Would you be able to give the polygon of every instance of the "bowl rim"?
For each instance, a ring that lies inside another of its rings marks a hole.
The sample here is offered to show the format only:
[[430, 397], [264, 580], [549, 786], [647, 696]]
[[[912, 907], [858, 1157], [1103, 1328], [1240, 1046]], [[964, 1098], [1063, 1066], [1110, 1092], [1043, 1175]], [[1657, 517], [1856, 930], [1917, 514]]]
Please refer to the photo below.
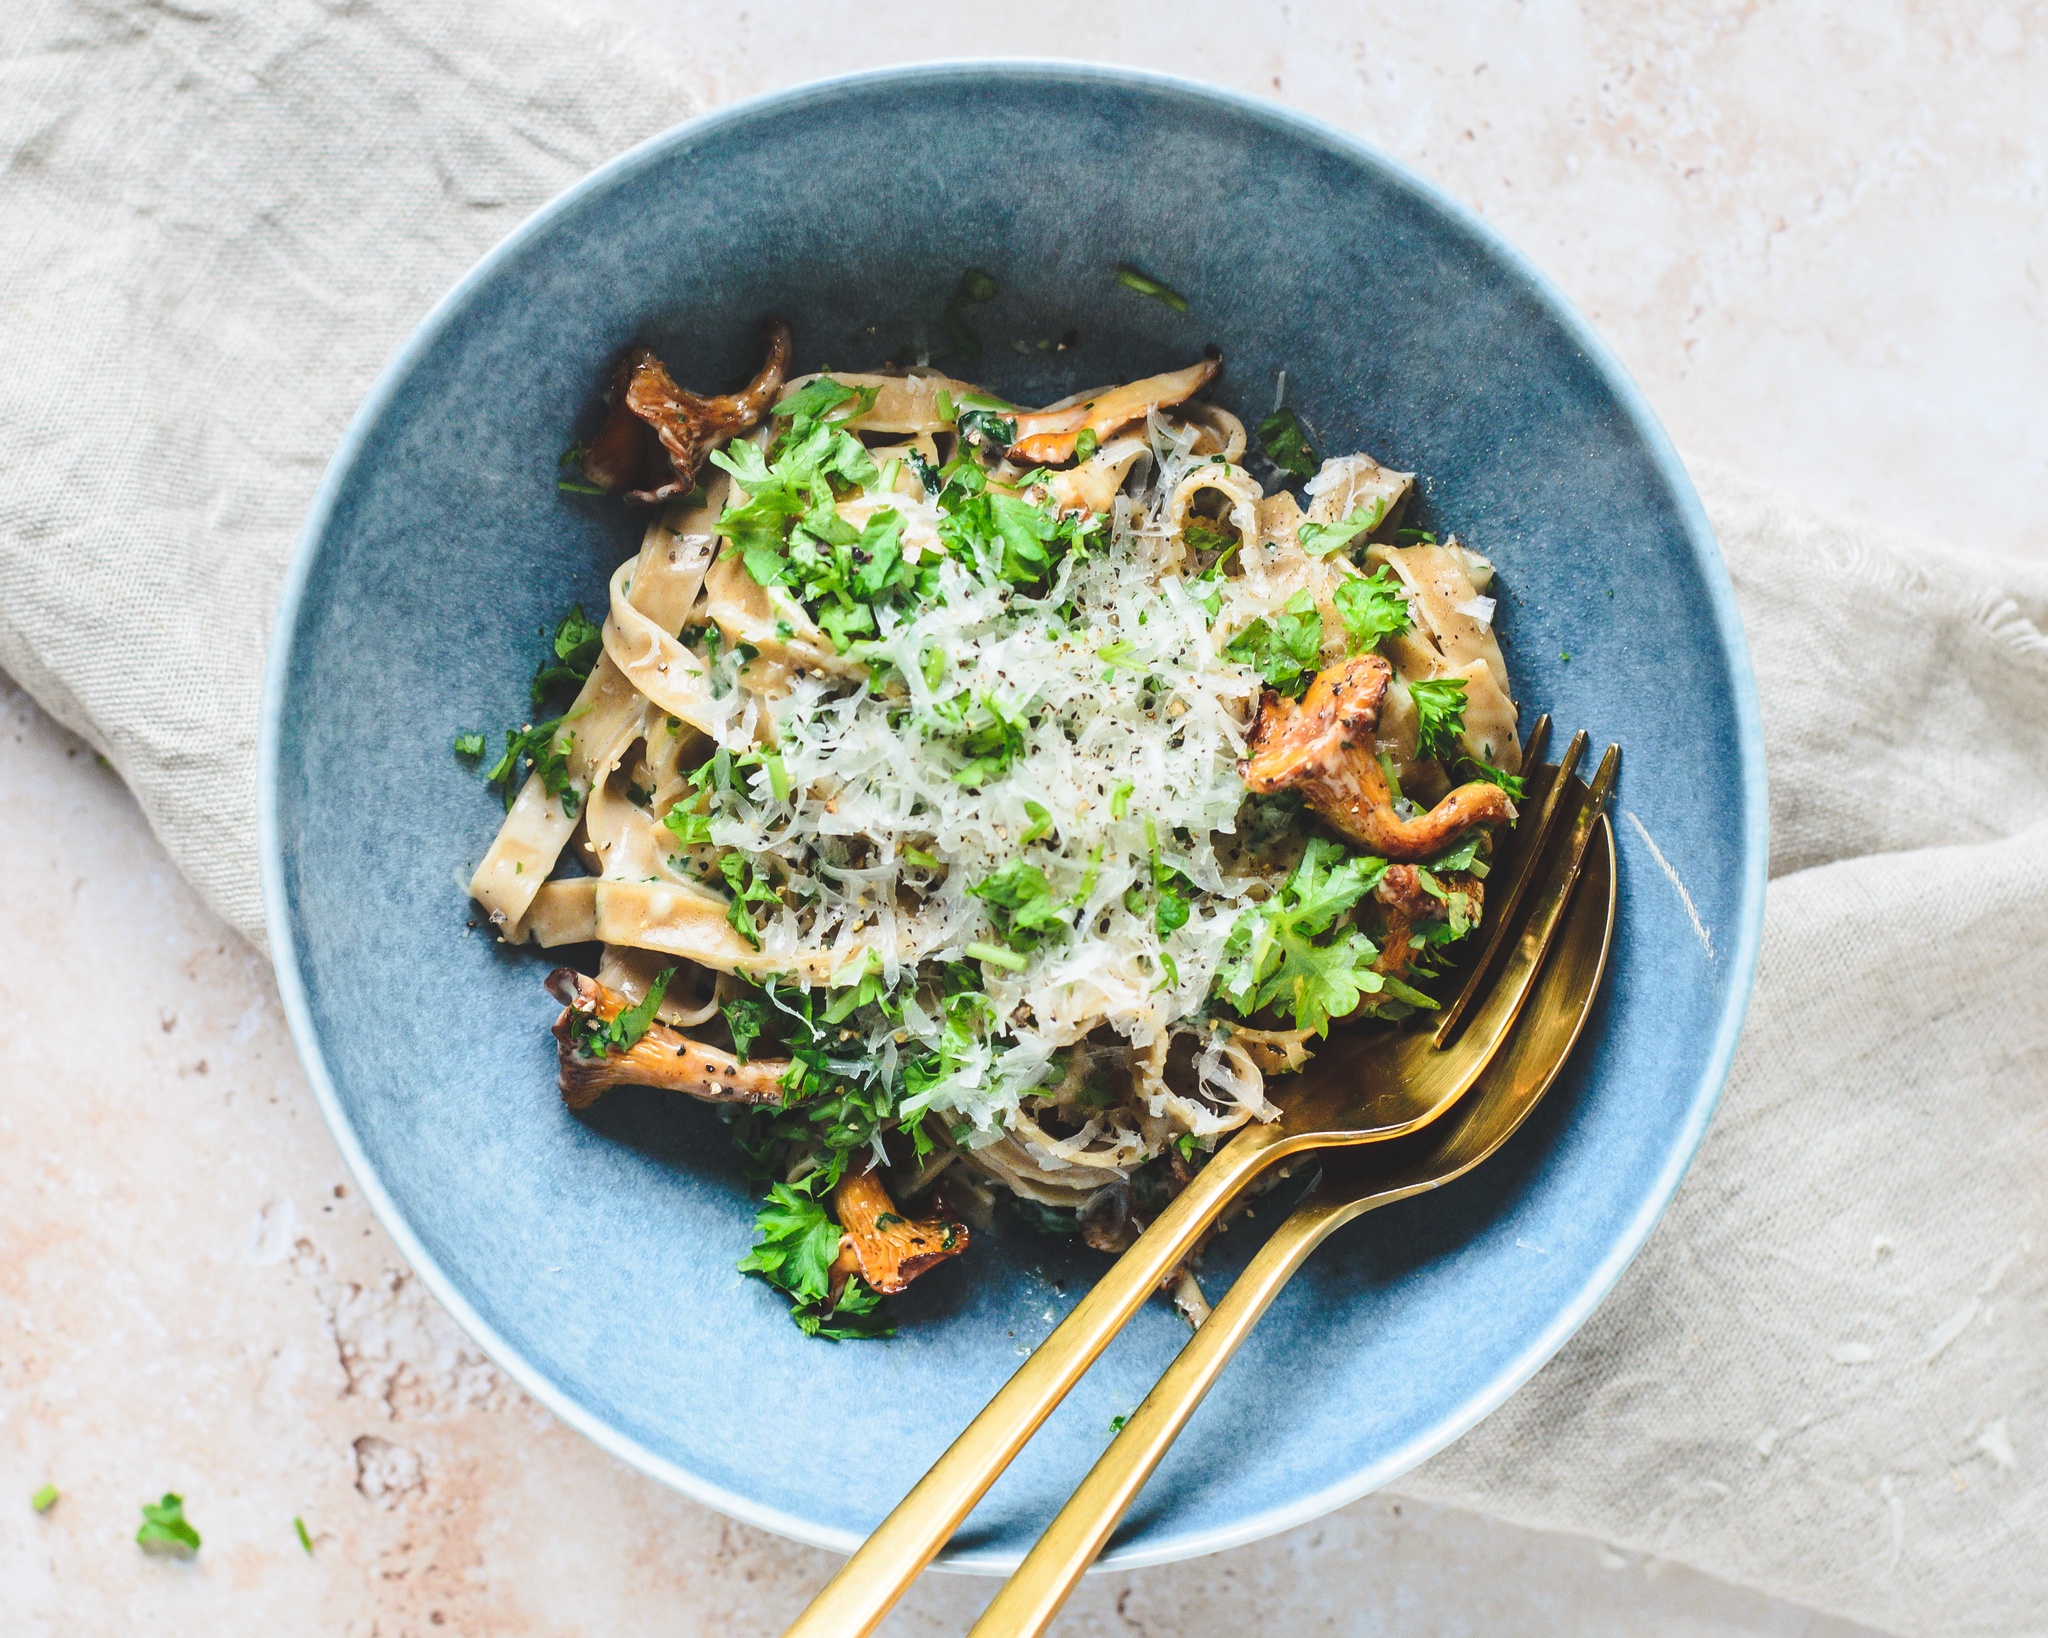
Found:
[[[1358, 1472], [1293, 1501], [1256, 1511], [1230, 1524], [1112, 1546], [1093, 1569], [1140, 1568], [1218, 1552], [1295, 1528], [1381, 1488], [1451, 1444], [1493, 1412], [1561, 1349], [1611, 1291], [1669, 1205], [1699, 1146], [1727, 1079], [1752, 990], [1760, 947], [1768, 860], [1768, 812], [1761, 722], [1749, 652], [1724, 558], [1691, 478], [1644, 394], [1604, 340], [1549, 277], [1469, 206], [1367, 142], [1323, 121], [1248, 94], [1187, 77], [1087, 61], [1023, 57], [943, 60], [878, 68], [814, 80], [744, 100], [679, 123], [615, 155], [548, 201], [488, 251], [429, 309], [376, 377], [337, 443], [294, 544], [277, 605], [261, 691], [258, 754], [258, 841], [266, 935], [286, 1020], [320, 1109], [362, 1193], [400, 1253], [442, 1306], [495, 1364], [550, 1411], [619, 1460], [722, 1514], [816, 1547], [849, 1554], [864, 1538], [733, 1492], [644, 1447], [557, 1387], [479, 1314], [423, 1245], [370, 1161], [339, 1099], [316, 1032], [288, 909], [278, 807], [283, 706], [311, 570], [342, 484], [401, 384], [482, 286], [585, 198], [652, 164], [676, 145], [849, 91], [987, 79], [1085, 85], [1205, 103], [1272, 132], [1369, 169], [1446, 218], [1490, 253], [1576, 344], [1629, 423], [1670, 493], [1711, 602], [1716, 634], [1730, 663], [1746, 854], [1740, 913], [1726, 957], [1727, 997], [1685, 1121], [1641, 1204], [1573, 1299], [1453, 1414], [1432, 1423]], [[1019, 1552], [970, 1548], [941, 1554], [936, 1566], [977, 1573], [1008, 1574], [1022, 1558]]]

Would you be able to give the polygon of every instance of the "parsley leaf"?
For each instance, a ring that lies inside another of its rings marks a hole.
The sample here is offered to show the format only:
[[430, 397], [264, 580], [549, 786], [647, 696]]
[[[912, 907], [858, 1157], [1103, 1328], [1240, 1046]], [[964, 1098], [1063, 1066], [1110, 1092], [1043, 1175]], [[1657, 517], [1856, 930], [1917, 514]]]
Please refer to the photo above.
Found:
[[835, 1304], [822, 1309], [814, 1305], [802, 1305], [792, 1310], [792, 1319], [807, 1335], [833, 1341], [882, 1339], [895, 1335], [895, 1326], [878, 1312], [883, 1298], [856, 1275], [848, 1277]]
[[1512, 775], [1482, 759], [1469, 757], [1461, 758], [1459, 766], [1472, 768], [1475, 779], [1498, 785], [1512, 800], [1519, 802], [1524, 799], [1526, 782], [1523, 777]]
[[1077, 436], [1074, 451], [1074, 457], [1077, 463], [1085, 462], [1092, 458], [1099, 446], [1100, 439], [1094, 429], [1084, 427]]
[[771, 875], [761, 870], [755, 860], [731, 852], [720, 859], [720, 869], [731, 890], [732, 896], [726, 919], [756, 950], [762, 947], [759, 931], [750, 911], [750, 905], [765, 903], [781, 907], [781, 899]]
[[1304, 551], [1311, 556], [1322, 557], [1349, 546], [1353, 540], [1377, 527], [1384, 519], [1387, 508], [1386, 496], [1376, 497], [1370, 509], [1356, 509], [1338, 522], [1326, 524], [1304, 522], [1297, 530], [1298, 539]]
[[586, 680], [602, 651], [602, 629], [589, 619], [580, 605], [574, 605], [559, 621], [552, 640], [552, 660], [544, 660], [537, 669], [530, 687], [532, 705], [538, 712], [556, 690], [574, 691]]
[[842, 406], [852, 401], [856, 407], [844, 419], [863, 413], [872, 406], [879, 392], [879, 387], [852, 388], [828, 376], [820, 376], [770, 408], [770, 415], [791, 425], [785, 436], [802, 436], [811, 426]]
[[1385, 638], [1407, 631], [1412, 621], [1408, 602], [1398, 582], [1383, 567], [1370, 576], [1345, 575], [1334, 590], [1333, 602], [1346, 631], [1351, 653], [1358, 654], [1374, 649]]
[[1312, 477], [1318, 469], [1320, 458], [1308, 443], [1305, 431], [1293, 409], [1281, 408], [1264, 418], [1255, 429], [1259, 444], [1267, 459], [1280, 470], [1300, 479]]
[[571, 1031], [576, 1049], [583, 1057], [595, 1059], [627, 1052], [643, 1038], [652, 1024], [664, 994], [677, 969], [673, 966], [664, 970], [651, 984], [642, 1000], [622, 1009], [607, 1022], [601, 1022], [591, 1014], [571, 1011]]
[[744, 1272], [755, 1274], [796, 1299], [791, 1318], [808, 1335], [835, 1341], [878, 1338], [893, 1334], [893, 1327], [878, 1313], [882, 1298], [857, 1277], [848, 1277], [835, 1303], [830, 1294], [830, 1268], [836, 1258], [842, 1232], [819, 1201], [796, 1187], [779, 1182], [770, 1185], [770, 1199], [756, 1215], [758, 1242], [738, 1266]]
[[957, 432], [965, 442], [998, 453], [1016, 442], [1017, 432], [1015, 419], [994, 410], [974, 408], [961, 410], [956, 421]]
[[1224, 652], [1229, 659], [1252, 666], [1269, 686], [1292, 697], [1300, 697], [1315, 674], [1324, 636], [1320, 613], [1311, 594], [1305, 589], [1296, 592], [1277, 617], [1254, 619], [1231, 639]]
[[1048, 879], [1037, 866], [1016, 859], [967, 891], [987, 904], [989, 919], [999, 938], [1013, 950], [1030, 950], [1047, 941], [1060, 942], [1071, 930], [1066, 917], [1067, 907], [1053, 897]]
[[1029, 722], [1024, 706], [1008, 707], [991, 694], [957, 695], [934, 706], [927, 720], [927, 733], [949, 744], [968, 760], [952, 776], [954, 782], [975, 790], [1002, 776], [1026, 747], [1025, 729]]
[[733, 1039], [735, 1056], [742, 1063], [747, 1062], [752, 1044], [763, 1034], [766, 1022], [764, 1002], [746, 997], [736, 997], [722, 1004], [721, 1012]]
[[583, 795], [573, 783], [567, 760], [574, 748], [572, 731], [564, 726], [565, 718], [556, 718], [517, 730], [507, 730], [505, 751], [486, 773], [486, 787], [501, 790], [505, 807], [509, 812], [526, 778], [528, 764], [533, 775], [539, 777], [547, 793], [558, 801], [565, 816], [574, 819], [580, 810]]
[[1455, 846], [1426, 861], [1426, 870], [1448, 874], [1470, 871], [1483, 877], [1486, 873], [1485, 863], [1480, 856], [1484, 835], [1483, 829], [1475, 829]]
[[1466, 706], [1466, 681], [1462, 678], [1441, 678], [1411, 682], [1408, 687], [1416, 708], [1418, 724], [1418, 756], [1423, 759], [1442, 758], [1452, 751], [1462, 730]]
[[1180, 293], [1125, 262], [1115, 267], [1115, 278], [1117, 283], [1139, 294], [1158, 301], [1179, 313], [1189, 312], [1189, 303]]
[[837, 1254], [841, 1232], [820, 1201], [790, 1184], [771, 1183], [768, 1202], [756, 1213], [756, 1229], [761, 1238], [738, 1265], [742, 1272], [753, 1273], [805, 1303], [822, 1303], [829, 1298], [829, 1270]]
[[1325, 838], [1312, 838], [1291, 876], [1269, 899], [1241, 913], [1225, 945], [1214, 993], [1243, 1017], [1271, 1007], [1291, 1015], [1294, 1025], [1326, 1036], [1330, 1021], [1356, 1011], [1363, 997], [1383, 990], [1384, 977], [1370, 969], [1379, 949], [1355, 926], [1334, 927], [1376, 885], [1387, 869], [1385, 859], [1347, 853], [1342, 846]]
[[1190, 549], [1196, 553], [1223, 552], [1240, 545], [1240, 538], [1234, 530], [1222, 523], [1194, 514], [1188, 518], [1182, 530], [1183, 538]]
[[706, 798], [713, 790], [730, 788], [732, 761], [730, 753], [721, 747], [712, 757], [688, 775], [689, 791], [679, 796], [661, 822], [682, 848], [707, 845], [711, 841], [712, 816]]
[[1057, 533], [1057, 522], [1045, 508], [1013, 495], [997, 492], [987, 497], [994, 529], [1004, 548], [1002, 576], [1016, 584], [1029, 584], [1048, 576], [1053, 562], [1048, 546]]
[[481, 758], [487, 747], [486, 736], [479, 732], [458, 733], [454, 738], [453, 748], [456, 755], [472, 761]]
[[150, 1550], [189, 1554], [198, 1550], [201, 1545], [201, 1535], [184, 1516], [182, 1496], [166, 1492], [159, 1503], [141, 1505], [144, 1521], [135, 1538], [138, 1544]]

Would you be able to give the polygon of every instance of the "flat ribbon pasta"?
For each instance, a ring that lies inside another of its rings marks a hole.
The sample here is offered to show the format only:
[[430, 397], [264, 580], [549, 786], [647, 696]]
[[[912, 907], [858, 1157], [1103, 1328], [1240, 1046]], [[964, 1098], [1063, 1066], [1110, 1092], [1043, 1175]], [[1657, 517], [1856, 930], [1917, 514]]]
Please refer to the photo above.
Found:
[[1483, 598], [1467, 570], [1483, 560], [1459, 547], [1446, 545], [1389, 546], [1375, 543], [1368, 551], [1368, 565], [1388, 567], [1402, 581], [1421, 629], [1388, 641], [1387, 651], [1403, 681], [1455, 675], [1467, 682], [1463, 743], [1468, 752], [1512, 774], [1521, 767], [1517, 711], [1508, 692], [1506, 665], [1491, 625], [1491, 601]]

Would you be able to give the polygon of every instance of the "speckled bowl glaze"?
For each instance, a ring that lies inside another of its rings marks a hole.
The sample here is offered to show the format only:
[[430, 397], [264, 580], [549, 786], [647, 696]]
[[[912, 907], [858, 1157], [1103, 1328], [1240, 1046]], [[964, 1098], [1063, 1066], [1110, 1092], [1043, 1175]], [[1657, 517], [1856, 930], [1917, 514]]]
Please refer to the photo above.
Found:
[[[618, 1456], [730, 1515], [844, 1550], [883, 1515], [1100, 1270], [1099, 1257], [1005, 1223], [902, 1299], [893, 1342], [835, 1346], [802, 1338], [778, 1295], [734, 1271], [751, 1238], [751, 1200], [716, 1114], [682, 1100], [622, 1090], [579, 1119], [555, 1095], [544, 955], [495, 947], [459, 889], [500, 812], [449, 746], [455, 732], [520, 720], [542, 628], [574, 599], [595, 610], [643, 519], [555, 489], [556, 454], [590, 418], [609, 364], [629, 341], [651, 342], [685, 382], [723, 384], [751, 369], [764, 313], [793, 322], [801, 368], [871, 366], [921, 330], [933, 340], [963, 266], [990, 269], [1003, 293], [974, 314], [988, 384], [1026, 402], [1187, 362], [1212, 340], [1227, 354], [1219, 399], [1250, 419], [1272, 406], [1277, 375], [1328, 451], [1364, 450], [1423, 475], [1419, 515], [1493, 555], [1505, 586], [1499, 619], [1522, 703], [1625, 747], [1617, 804], [1622, 912], [1606, 994], [1570, 1071], [1510, 1148], [1468, 1181], [1366, 1218], [1324, 1249], [1273, 1308], [1140, 1500], [1110, 1557], [1134, 1565], [1209, 1551], [1302, 1521], [1395, 1478], [1487, 1415], [1576, 1330], [1642, 1244], [1695, 1150], [1727, 1070], [1751, 981], [1765, 885], [1765, 799], [1757, 709], [1727, 577], [1694, 492], [1651, 412], [1601, 342], [1541, 275], [1466, 210], [1359, 142], [1268, 105], [1187, 83], [1068, 65], [976, 64], [884, 72], [783, 93], [685, 125], [608, 164], [509, 237], [430, 314], [372, 391], [334, 457], [305, 528], [280, 614], [264, 705], [264, 870], [278, 976], [300, 1050], [339, 1143], [400, 1247], [459, 1322], [528, 1390]], [[968, 1522], [951, 1562], [990, 1570], [1013, 1563], [1186, 1335], [1158, 1304], [1138, 1318]], [[1129, 260], [1186, 293], [1184, 316], [1111, 282]], [[1208, 1277], [1220, 1289], [1261, 1230], [1248, 1222], [1222, 1240]], [[1012, 346], [1077, 331], [1066, 353]]]

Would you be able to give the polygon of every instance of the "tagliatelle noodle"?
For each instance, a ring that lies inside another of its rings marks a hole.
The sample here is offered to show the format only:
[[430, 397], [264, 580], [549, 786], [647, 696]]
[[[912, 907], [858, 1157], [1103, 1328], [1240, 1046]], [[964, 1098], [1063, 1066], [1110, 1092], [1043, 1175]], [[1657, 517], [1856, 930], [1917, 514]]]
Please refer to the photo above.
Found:
[[1433, 676], [1463, 677], [1467, 683], [1463, 741], [1468, 751], [1513, 775], [1521, 766], [1517, 713], [1508, 691], [1506, 666], [1489, 618], [1481, 620], [1471, 610], [1481, 596], [1468, 571], [1478, 562], [1490, 578], [1491, 564], [1468, 550], [1451, 545], [1373, 546], [1368, 552], [1368, 565], [1390, 567], [1406, 587], [1412, 606], [1437, 658], [1434, 669], [1411, 673], [1403, 666], [1431, 664], [1418, 636], [1392, 641], [1387, 649], [1404, 681]]

